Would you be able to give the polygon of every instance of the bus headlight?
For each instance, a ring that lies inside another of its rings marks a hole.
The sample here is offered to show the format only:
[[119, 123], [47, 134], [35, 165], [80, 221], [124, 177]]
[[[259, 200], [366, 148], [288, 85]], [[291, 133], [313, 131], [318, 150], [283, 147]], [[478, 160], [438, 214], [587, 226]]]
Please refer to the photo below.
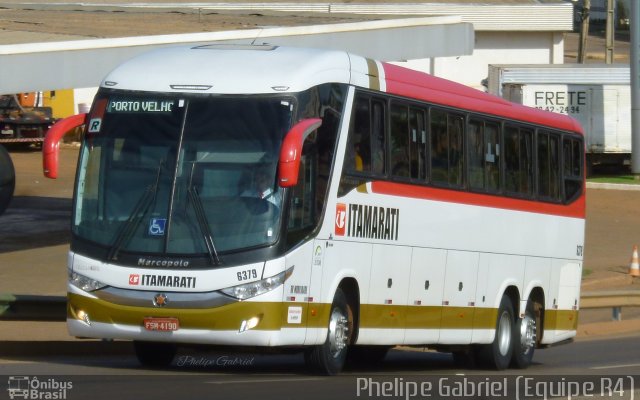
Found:
[[263, 294], [273, 290], [284, 283], [291, 275], [294, 267], [293, 266], [281, 273], [274, 276], [257, 281], [232, 287], [221, 289], [221, 292], [227, 295], [238, 299], [243, 300]]
[[88, 292], [100, 289], [108, 285], [101, 282], [85, 276], [74, 272], [69, 272], [69, 282], [73, 285], [79, 288], [84, 291]]

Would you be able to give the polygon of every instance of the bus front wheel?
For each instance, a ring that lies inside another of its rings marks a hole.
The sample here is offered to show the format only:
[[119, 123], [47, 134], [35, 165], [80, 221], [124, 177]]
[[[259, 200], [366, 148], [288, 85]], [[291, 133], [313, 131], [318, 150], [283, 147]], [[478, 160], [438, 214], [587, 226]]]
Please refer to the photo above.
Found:
[[513, 306], [509, 297], [503, 294], [498, 311], [498, 315], [496, 323], [494, 342], [482, 346], [479, 351], [480, 361], [487, 366], [499, 370], [507, 369], [512, 359], [513, 349], [514, 328], [515, 324]]
[[134, 341], [134, 347], [136, 356], [139, 362], [145, 367], [158, 368], [168, 367], [172, 362], [177, 352], [177, 345], [170, 343], [154, 342]]
[[321, 345], [315, 346], [305, 353], [305, 360], [308, 366], [321, 373], [327, 375], [334, 375], [339, 373], [344, 366], [353, 329], [353, 313], [351, 308], [347, 301], [343, 291], [339, 288], [335, 294], [330, 313], [326, 341]]

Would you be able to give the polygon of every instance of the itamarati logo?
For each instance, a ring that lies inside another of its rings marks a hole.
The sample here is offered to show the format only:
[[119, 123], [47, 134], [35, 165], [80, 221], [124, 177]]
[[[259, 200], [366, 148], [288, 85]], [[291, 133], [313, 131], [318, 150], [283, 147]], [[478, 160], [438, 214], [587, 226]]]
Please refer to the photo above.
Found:
[[8, 380], [8, 391], [10, 399], [18, 399], [39, 400], [46, 400], [51, 399], [62, 400], [67, 399], [68, 393], [73, 387], [72, 381], [63, 381], [55, 378], [39, 379], [38, 377], [18, 376], [10, 376]]

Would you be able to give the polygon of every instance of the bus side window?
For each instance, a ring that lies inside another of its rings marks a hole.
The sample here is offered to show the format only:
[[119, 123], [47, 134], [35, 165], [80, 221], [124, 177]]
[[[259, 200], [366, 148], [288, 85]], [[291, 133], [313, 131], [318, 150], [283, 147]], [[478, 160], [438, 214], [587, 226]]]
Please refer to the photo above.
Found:
[[504, 136], [504, 188], [508, 192], [524, 196], [530, 196], [532, 192], [533, 173], [532, 150], [532, 131], [512, 126], [506, 126]]
[[410, 145], [408, 107], [404, 105], [393, 102], [391, 106], [390, 117], [391, 125], [390, 134], [391, 174], [396, 177], [408, 178], [411, 177], [410, 166]]
[[463, 147], [463, 119], [461, 116], [453, 115], [448, 115], [448, 122], [449, 144], [449, 184], [452, 186], [462, 186], [463, 182], [463, 168], [464, 164]]
[[469, 185], [471, 189], [477, 189], [484, 190], [485, 186], [484, 173], [484, 152], [483, 139], [484, 125], [481, 121], [471, 120], [468, 125], [467, 131], [468, 143], [468, 173]]
[[431, 181], [437, 184], [443, 184], [446, 186], [462, 186], [463, 180], [464, 155], [463, 150], [464, 120], [462, 116], [447, 113], [433, 108], [430, 115], [431, 133]]
[[385, 172], [385, 125], [385, 105], [383, 101], [375, 99], [372, 100], [371, 131], [371, 163], [372, 167], [371, 171], [376, 174], [383, 175]]
[[542, 131], [537, 134], [537, 151], [538, 173], [538, 196], [542, 199], [557, 201], [560, 199], [559, 177], [560, 173], [559, 146], [559, 137], [548, 132]]
[[582, 169], [583, 151], [582, 143], [579, 139], [565, 136], [563, 140], [563, 163], [564, 193], [564, 202], [570, 202], [576, 198], [582, 193], [583, 175]]
[[486, 188], [487, 190], [497, 192], [500, 186], [500, 161], [499, 126], [495, 123], [486, 123], [484, 133], [484, 146], [483, 148], [485, 164], [485, 176]]
[[345, 168], [348, 171], [365, 172], [371, 172], [371, 155], [370, 151], [371, 147], [370, 140], [370, 101], [369, 97], [361, 96], [357, 96], [354, 102], [354, 108], [349, 135], [348, 149], [346, 153]]
[[410, 138], [411, 143], [410, 148], [411, 177], [425, 182], [427, 175], [426, 165], [427, 155], [426, 149], [427, 143], [427, 133], [425, 123], [425, 111], [420, 109], [411, 108], [409, 116]]
[[345, 158], [345, 171], [350, 172], [356, 172], [373, 173], [382, 175], [385, 171], [385, 106], [384, 102], [378, 99], [373, 99], [368, 96], [363, 95], [359, 95], [355, 98], [353, 115], [350, 128], [348, 146]]
[[447, 184], [449, 180], [448, 175], [448, 149], [449, 145], [447, 131], [447, 117], [446, 113], [439, 110], [432, 109], [430, 113], [431, 149], [431, 181], [437, 184]]

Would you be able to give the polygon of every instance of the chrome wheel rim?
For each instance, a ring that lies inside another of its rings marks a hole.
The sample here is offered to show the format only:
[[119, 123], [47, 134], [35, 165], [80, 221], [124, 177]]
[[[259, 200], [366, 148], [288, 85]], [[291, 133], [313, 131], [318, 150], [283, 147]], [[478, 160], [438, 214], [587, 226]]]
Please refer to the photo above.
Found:
[[503, 312], [500, 318], [498, 326], [498, 347], [500, 354], [504, 356], [504, 355], [508, 354], [511, 343], [511, 320], [510, 316], [508, 312]]
[[338, 358], [347, 346], [348, 342], [348, 320], [346, 315], [337, 307], [332, 310], [329, 325], [329, 337], [330, 353], [333, 358]]

